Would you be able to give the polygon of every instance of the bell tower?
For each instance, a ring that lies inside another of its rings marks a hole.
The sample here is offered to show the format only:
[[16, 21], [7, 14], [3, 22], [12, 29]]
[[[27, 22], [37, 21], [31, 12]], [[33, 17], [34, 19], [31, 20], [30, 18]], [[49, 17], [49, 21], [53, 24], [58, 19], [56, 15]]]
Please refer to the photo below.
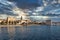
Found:
[[21, 15], [21, 20], [23, 20], [22, 16]]

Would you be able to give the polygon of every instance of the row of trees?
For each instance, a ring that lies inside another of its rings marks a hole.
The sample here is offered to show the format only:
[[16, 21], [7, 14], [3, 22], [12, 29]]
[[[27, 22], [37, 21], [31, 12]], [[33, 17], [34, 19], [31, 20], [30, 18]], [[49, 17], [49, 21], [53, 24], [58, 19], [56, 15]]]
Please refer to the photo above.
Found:
[[6, 22], [8, 21], [2, 21], [1, 23], [0, 21], [0, 25], [15, 25], [20, 22], [18, 21], [12, 21]]

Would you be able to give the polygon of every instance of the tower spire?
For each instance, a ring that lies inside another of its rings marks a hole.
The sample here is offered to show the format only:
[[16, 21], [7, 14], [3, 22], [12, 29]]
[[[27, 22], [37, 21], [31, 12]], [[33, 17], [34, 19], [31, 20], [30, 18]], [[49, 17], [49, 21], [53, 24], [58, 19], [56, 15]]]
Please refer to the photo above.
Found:
[[22, 21], [22, 17], [21, 15], [21, 19]]

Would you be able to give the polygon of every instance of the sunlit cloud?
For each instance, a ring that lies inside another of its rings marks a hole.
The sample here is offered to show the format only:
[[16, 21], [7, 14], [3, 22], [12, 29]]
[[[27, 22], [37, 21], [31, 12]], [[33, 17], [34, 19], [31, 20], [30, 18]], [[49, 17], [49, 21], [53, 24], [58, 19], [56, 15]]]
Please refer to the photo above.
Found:
[[39, 11], [43, 11], [44, 7], [42, 6], [38, 7], [37, 7], [35, 11], [38, 12]]
[[48, 6], [46, 5], [49, 3], [44, 0], [43, 1], [44, 6]]
[[[48, 19], [49, 17], [48, 16], [41, 16], [40, 14], [44, 11], [45, 11], [45, 13], [43, 13], [44, 14], [50, 12], [51, 13], [52, 12], [52, 13], [56, 13], [57, 14], [57, 11], [58, 9], [55, 10], [55, 8], [52, 7], [51, 4], [47, 5], [49, 3], [46, 1], [43, 0], [43, 5], [42, 6], [38, 6], [38, 7], [33, 8], [30, 10], [30, 9], [22, 9], [22, 8], [20, 8], [19, 6], [17, 6], [17, 3], [15, 1], [13, 2], [12, 1], [11, 2], [7, 0], [0, 0], [0, 2], [1, 4], [0, 4], [0, 9], [2, 9], [0, 10], [0, 14], [1, 14], [0, 18], [4, 17], [5, 18], [9, 16], [13, 16], [17, 18], [20, 18], [21, 16], [23, 16], [23, 18], [27, 18], [27, 15], [30, 15], [30, 16], [37, 16], [38, 19], [40, 20], [40, 19]], [[56, 1], [52, 1], [52, 4], [54, 4]], [[48, 11], [49, 8], [54, 10], [53, 10]], [[46, 6], [47, 11], [44, 10]], [[33, 19], [36, 19], [36, 17], [33, 17]], [[57, 9], [59, 5], [57, 5]], [[58, 12], [59, 14], [60, 12]], [[50, 8], [51, 5], [51, 8]], [[47, 6], [49, 6], [47, 7]], [[1, 11], [1, 10], [3, 10]], [[24, 11], [26, 11], [24, 12]], [[25, 6], [25, 5], [24, 5]], [[50, 6], [49, 5], [50, 5]], [[54, 6], [55, 6], [55, 5]], [[48, 11], [48, 12], [47, 12]], [[39, 16], [39, 17], [38, 16]]]
[[18, 18], [22, 17], [21, 16], [25, 19], [28, 14], [23, 12], [24, 11], [17, 7], [14, 7], [12, 10], [14, 14], [18, 14], [19, 15], [15, 17]]
[[[17, 15], [17, 16], [15, 16], [16, 18], [20, 18], [21, 16], [25, 16], [23, 18], [26, 18], [26, 16], [28, 15], [27, 13], [24, 13], [22, 9], [18, 8], [18, 6], [16, 5], [16, 3], [13, 2], [11, 2], [7, 0], [0, 0], [0, 3], [5, 6], [2, 6], [3, 8], [2, 10], [4, 11], [2, 13], [5, 12], [4, 14], [1, 14], [2, 16], [0, 16], [5, 18], [8, 17], [8, 15], [7, 14], [11, 14], [9, 16], [14, 16], [14, 15]], [[9, 10], [6, 10], [6, 9], [9, 9]], [[5, 10], [4, 8], [6, 8]], [[9, 5], [11, 5], [9, 6]], [[13, 15], [13, 14], [15, 14]], [[11, 6], [11, 7], [10, 7]], [[1, 13], [1, 12], [0, 12]]]
[[10, 2], [7, 0], [0, 0], [0, 4], [1, 2], [0, 7], [0, 11], [1, 9], [0, 14], [2, 11], [2, 13], [6, 14], [9, 13], [7, 14], [12, 13], [13, 15], [12, 9], [14, 6], [14, 2]]
[[42, 21], [47, 20], [50, 18], [47, 16], [29, 16], [33, 19], [32, 20]]
[[47, 13], [54, 14], [60, 14], [60, 7], [59, 9], [51, 10], [45, 13], [49, 14]]

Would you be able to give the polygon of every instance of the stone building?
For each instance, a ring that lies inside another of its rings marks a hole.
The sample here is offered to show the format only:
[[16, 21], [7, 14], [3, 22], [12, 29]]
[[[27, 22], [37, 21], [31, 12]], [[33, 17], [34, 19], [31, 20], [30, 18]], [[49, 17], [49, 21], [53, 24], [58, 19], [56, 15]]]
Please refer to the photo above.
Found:
[[27, 23], [27, 24], [31, 22], [31, 21], [28, 17], [27, 19], [27, 15], [25, 19], [24, 20], [22, 16], [21, 16], [19, 24], [26, 23]]
[[51, 25], [51, 20], [46, 20], [46, 24], [48, 25]]
[[7, 24], [14, 24], [14, 20], [15, 21], [17, 20], [13, 17], [7, 17]]
[[3, 20], [4, 19], [0, 19], [0, 24]]

